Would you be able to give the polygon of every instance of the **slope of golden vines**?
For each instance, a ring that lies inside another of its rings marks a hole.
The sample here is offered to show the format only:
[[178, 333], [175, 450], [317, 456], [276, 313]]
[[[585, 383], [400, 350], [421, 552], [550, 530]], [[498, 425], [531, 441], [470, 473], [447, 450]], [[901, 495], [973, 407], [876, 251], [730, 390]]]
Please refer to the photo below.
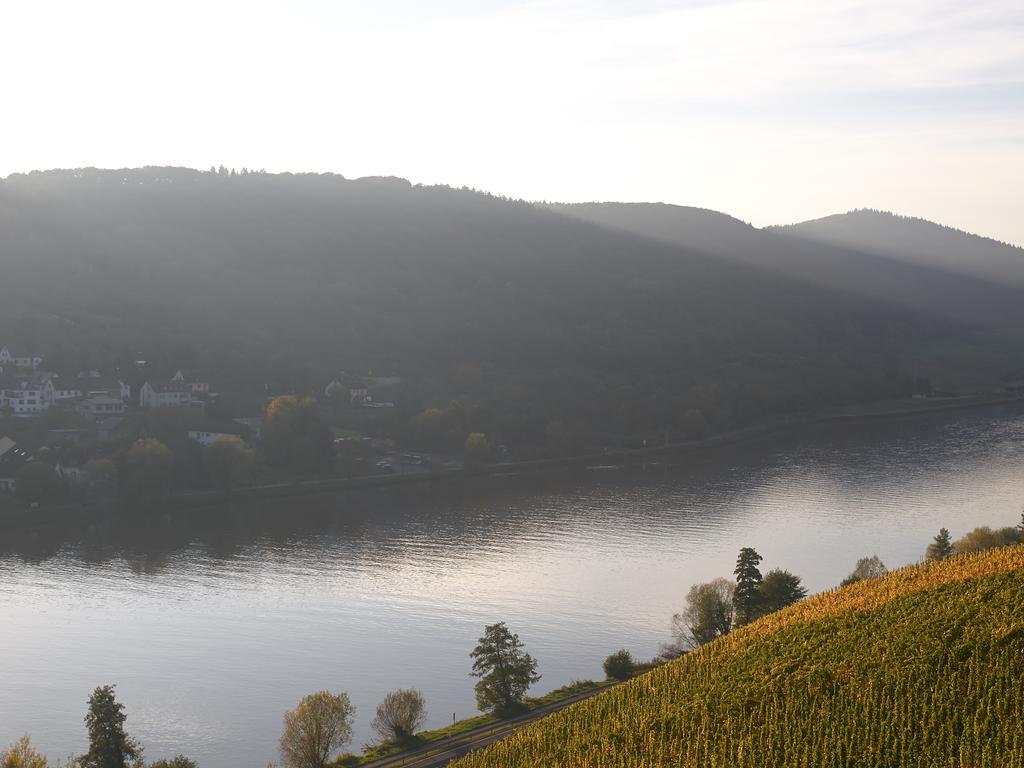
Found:
[[681, 766], [691, 768], [1024, 768], [1024, 546], [907, 568], [880, 579], [821, 595], [768, 617], [616, 689], [544, 719], [513, 736], [456, 764], [461, 768], [604, 766]]
[[1024, 569], [1024, 545], [947, 558], [941, 561], [912, 565], [890, 573], [881, 578], [862, 582], [810, 597], [786, 609], [767, 616], [725, 637], [727, 643], [743, 642], [793, 623], [816, 620], [824, 616], [850, 610], [866, 610], [877, 607], [899, 597], [953, 582], [974, 580], [984, 576]]

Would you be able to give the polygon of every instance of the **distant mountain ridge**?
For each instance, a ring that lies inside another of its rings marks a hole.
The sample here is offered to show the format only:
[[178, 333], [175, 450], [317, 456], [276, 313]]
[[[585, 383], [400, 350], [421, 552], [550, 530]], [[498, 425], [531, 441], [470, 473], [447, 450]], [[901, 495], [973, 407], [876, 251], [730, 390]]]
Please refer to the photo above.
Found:
[[697, 250], [725, 259], [775, 272], [819, 286], [950, 317], [971, 324], [1021, 323], [1021, 290], [1024, 286], [1024, 250], [919, 220], [903, 220], [893, 216], [871, 217], [847, 214], [804, 224], [758, 229], [728, 215], [702, 209], [662, 204], [611, 203], [549, 205], [555, 212], [610, 228]]
[[1019, 247], [919, 218], [868, 209], [858, 210], [790, 225], [768, 228], [774, 231], [825, 244], [887, 255], [913, 264], [1024, 288], [1024, 248]]

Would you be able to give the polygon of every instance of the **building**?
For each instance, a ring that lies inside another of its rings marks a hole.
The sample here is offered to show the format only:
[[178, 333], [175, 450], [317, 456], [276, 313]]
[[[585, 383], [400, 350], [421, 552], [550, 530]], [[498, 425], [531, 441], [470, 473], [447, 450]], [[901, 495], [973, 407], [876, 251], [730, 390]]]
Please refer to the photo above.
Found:
[[101, 420], [113, 416], [124, 415], [126, 407], [124, 401], [118, 398], [101, 395], [87, 397], [76, 404], [76, 411], [82, 416], [93, 421]]
[[57, 379], [53, 386], [53, 400], [54, 404], [65, 403], [75, 402], [83, 397], [83, 392], [79, 386], [72, 382], [63, 382]]
[[14, 350], [6, 346], [0, 347], [0, 368], [6, 368], [10, 366], [17, 368], [32, 370], [36, 370], [43, 362], [43, 357], [35, 354], [28, 354]]
[[190, 384], [180, 381], [147, 381], [140, 390], [139, 403], [141, 408], [148, 409], [170, 407], [190, 407], [192, 400], [192, 389]]
[[48, 377], [33, 375], [13, 375], [0, 377], [0, 410], [4, 410], [15, 416], [31, 416], [46, 412], [52, 403], [54, 391], [52, 380]]
[[245, 427], [233, 421], [225, 422], [206, 422], [189, 429], [188, 438], [205, 446], [223, 438], [241, 438], [245, 432]]
[[250, 440], [257, 441], [261, 439], [264, 420], [263, 416], [252, 416], [248, 417], [241, 417], [233, 419], [234, 423], [244, 428], [243, 435], [247, 433]]
[[17, 450], [17, 444], [13, 439], [8, 436], [0, 437], [0, 465], [10, 460], [13, 451]]
[[191, 388], [192, 396], [205, 396], [209, 394], [210, 388], [208, 380], [194, 371], [179, 369], [172, 378], [171, 381], [182, 383], [187, 383]]
[[77, 385], [82, 392], [84, 396], [97, 396], [118, 398], [127, 403], [131, 398], [131, 387], [121, 379], [101, 376], [97, 371], [79, 373]]
[[31, 459], [30, 453], [19, 447], [13, 439], [6, 437], [0, 437], [0, 491], [11, 493], [16, 491], [16, 476], [21, 467]]
[[362, 405], [372, 401], [367, 382], [361, 378], [342, 373], [339, 377], [328, 383], [324, 390], [324, 396], [328, 399], [347, 396], [349, 404]]
[[12, 467], [0, 465], [0, 492], [12, 494], [16, 492], [16, 470]]

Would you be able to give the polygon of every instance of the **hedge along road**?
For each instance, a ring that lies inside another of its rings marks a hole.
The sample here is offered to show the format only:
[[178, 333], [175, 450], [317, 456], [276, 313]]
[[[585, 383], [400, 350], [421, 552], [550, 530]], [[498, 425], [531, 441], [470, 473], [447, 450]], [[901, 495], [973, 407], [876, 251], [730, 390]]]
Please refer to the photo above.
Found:
[[469, 753], [509, 736], [531, 722], [561, 709], [609, 690], [621, 683], [615, 683], [592, 691], [588, 691], [555, 703], [549, 704], [510, 719], [477, 728], [467, 732], [443, 739], [419, 749], [394, 755], [371, 762], [362, 764], [359, 768], [437, 768]]

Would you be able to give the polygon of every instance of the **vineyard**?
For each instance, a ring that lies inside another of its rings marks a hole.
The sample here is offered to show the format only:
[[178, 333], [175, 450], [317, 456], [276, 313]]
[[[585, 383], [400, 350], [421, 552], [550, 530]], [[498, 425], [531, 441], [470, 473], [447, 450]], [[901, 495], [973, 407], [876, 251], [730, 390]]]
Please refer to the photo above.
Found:
[[811, 598], [758, 621], [609, 692], [539, 721], [509, 738], [453, 764], [459, 768], [511, 768], [683, 766], [709, 768], [1024, 768], [1024, 545], [910, 567], [881, 578]]

